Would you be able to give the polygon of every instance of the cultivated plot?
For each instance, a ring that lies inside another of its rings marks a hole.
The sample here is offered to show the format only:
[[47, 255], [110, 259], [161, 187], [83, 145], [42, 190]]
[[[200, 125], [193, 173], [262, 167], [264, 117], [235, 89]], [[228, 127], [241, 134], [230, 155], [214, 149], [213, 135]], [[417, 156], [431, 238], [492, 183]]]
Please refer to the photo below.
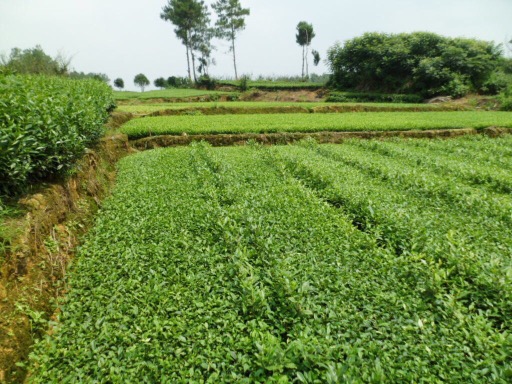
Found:
[[308, 113], [288, 114], [230, 115], [202, 116], [162, 116], [131, 120], [122, 127], [121, 131], [133, 139], [157, 135], [204, 134], [270, 133], [289, 132], [352, 131], [424, 130], [435, 129], [474, 128], [484, 128], [494, 126], [512, 128], [512, 112], [488, 112], [466, 111], [463, 112], [426, 112], [422, 113], [408, 112], [389, 113], [385, 112], [368, 112], [337, 114], [312, 114]]
[[490, 139], [478, 137], [445, 141], [349, 142], [345, 145], [319, 145], [308, 140], [297, 146], [269, 147], [256, 146], [214, 149], [202, 143], [185, 148], [149, 151], [125, 158], [120, 164], [117, 189], [99, 214], [96, 225], [82, 248], [70, 280], [71, 288], [54, 333], [35, 348], [33, 382], [72, 381], [203, 382], [489, 382], [506, 383], [511, 373], [509, 333], [512, 319], [511, 242], [512, 201], [509, 174], [512, 138]]

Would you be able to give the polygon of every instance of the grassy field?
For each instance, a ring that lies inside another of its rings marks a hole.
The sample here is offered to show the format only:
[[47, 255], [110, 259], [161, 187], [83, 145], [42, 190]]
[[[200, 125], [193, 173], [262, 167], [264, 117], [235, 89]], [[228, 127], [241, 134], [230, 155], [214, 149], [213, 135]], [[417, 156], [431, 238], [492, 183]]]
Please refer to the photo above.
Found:
[[121, 131], [133, 139], [155, 135], [204, 134], [259, 133], [290, 132], [347, 131], [405, 130], [449, 129], [458, 128], [483, 128], [493, 126], [512, 128], [512, 112], [467, 112], [397, 112], [393, 113], [379, 112], [350, 113], [340, 114], [280, 114], [258, 115], [176, 116], [151, 117], [132, 120], [121, 127]]
[[298, 109], [302, 109], [306, 112], [325, 112], [348, 111], [438, 111], [456, 109], [460, 109], [463, 107], [459, 106], [432, 104], [407, 104], [385, 103], [335, 103], [313, 102], [268, 102], [232, 101], [230, 102], [207, 102], [185, 103], [162, 103], [140, 104], [133, 105], [125, 104], [117, 106], [117, 111], [133, 113], [134, 114], [149, 114], [168, 110], [173, 111], [197, 111], [208, 113], [216, 111], [220, 114], [227, 113], [240, 113], [244, 112], [251, 113], [269, 113], [287, 108], [291, 110]]
[[162, 90], [156, 90], [143, 92], [121, 91], [114, 91], [114, 96], [116, 100], [151, 99], [162, 99], [185, 98], [204, 96], [218, 95], [223, 94], [228, 94], [228, 92], [221, 92], [204, 90], [192, 89], [166, 89]]
[[512, 275], [510, 226], [512, 219], [510, 137], [495, 139], [479, 137], [439, 141], [351, 141], [343, 145], [319, 145], [309, 140], [297, 146], [212, 148], [200, 143], [184, 148], [149, 151], [124, 158], [119, 165], [117, 188], [106, 203], [80, 252], [69, 282], [71, 287], [52, 335], [39, 343], [32, 357], [34, 383], [63, 382], [264, 382], [268, 383], [413, 382], [507, 383], [511, 374]]
[[[254, 81], [250, 80], [246, 83], [248, 88], [255, 88], [263, 90], [288, 90], [311, 89], [317, 89], [325, 87], [325, 84], [321, 83], [302, 82], [300, 81], [295, 82], [283, 81], [266, 81], [268, 80]], [[219, 85], [226, 85], [235, 87], [239, 87], [241, 83], [240, 81], [228, 80], [223, 80], [219, 81]]]

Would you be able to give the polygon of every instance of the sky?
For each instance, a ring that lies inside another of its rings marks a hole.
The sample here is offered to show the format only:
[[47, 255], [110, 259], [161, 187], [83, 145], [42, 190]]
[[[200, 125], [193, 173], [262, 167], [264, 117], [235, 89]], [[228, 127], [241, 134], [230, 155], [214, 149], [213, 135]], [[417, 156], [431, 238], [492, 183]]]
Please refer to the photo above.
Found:
[[[301, 21], [312, 23], [316, 34], [311, 46], [325, 59], [327, 50], [337, 42], [342, 42], [367, 32], [399, 33], [403, 32], [428, 31], [451, 37], [466, 37], [501, 43], [512, 39], [512, 0], [250, 0], [241, 0], [242, 5], [252, 11], [246, 20], [246, 29], [239, 34], [236, 43], [238, 72], [256, 77], [262, 76], [301, 75], [301, 47], [295, 43], [296, 25]], [[185, 48], [175, 36], [172, 24], [160, 19], [160, 13], [167, 0], [0, 0], [0, 54], [8, 55], [13, 47], [26, 49], [41, 45], [45, 52], [53, 57], [59, 54], [71, 59], [71, 67], [77, 71], [106, 73], [112, 81], [119, 77], [124, 79], [126, 89], [136, 90], [132, 79], [139, 73], [143, 73], [152, 81], [158, 77], [187, 76]], [[213, 55], [217, 64], [209, 69], [212, 76], [220, 78], [234, 78], [234, 71], [228, 42], [215, 40], [216, 50]], [[329, 71], [324, 60], [315, 68], [310, 57], [310, 72], [321, 74]], [[206, 0], [208, 6], [214, 1]]]

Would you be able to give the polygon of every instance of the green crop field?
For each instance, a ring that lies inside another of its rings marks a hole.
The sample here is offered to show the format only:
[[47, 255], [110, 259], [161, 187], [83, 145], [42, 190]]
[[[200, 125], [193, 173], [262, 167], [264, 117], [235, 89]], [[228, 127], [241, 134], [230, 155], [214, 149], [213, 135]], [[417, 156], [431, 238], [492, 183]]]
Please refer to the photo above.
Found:
[[268, 102], [232, 101], [230, 102], [207, 102], [185, 103], [148, 103], [132, 105], [126, 104], [117, 106], [117, 111], [133, 113], [134, 114], [148, 114], [168, 110], [189, 112], [198, 111], [213, 114], [216, 112], [219, 114], [238, 113], [270, 113], [274, 112], [278, 113], [286, 108], [291, 111], [300, 110], [306, 112], [369, 111], [436, 111], [460, 109], [464, 107], [435, 104], [407, 104], [385, 103], [334, 103], [312, 102]]
[[163, 90], [156, 90], [143, 92], [121, 91], [114, 91], [114, 96], [116, 100], [149, 99], [161, 99], [186, 98], [203, 96], [214, 95], [228, 94], [228, 92], [223, 92], [203, 90], [193, 89], [165, 89]]
[[511, 348], [512, 290], [512, 195], [511, 156], [512, 136], [495, 139], [472, 137], [442, 141], [350, 141], [342, 145], [319, 145], [309, 140], [294, 146], [212, 148], [202, 143], [183, 148], [148, 151], [124, 158], [120, 163], [116, 190], [104, 205], [79, 254], [69, 281], [71, 287], [51, 335], [40, 341], [32, 355], [32, 382], [247, 383], [352, 383], [409, 382], [508, 383], [512, 374]]
[[122, 127], [121, 131], [133, 139], [156, 135], [199, 134], [301, 132], [338, 131], [412, 130], [440, 129], [459, 128], [483, 128], [493, 126], [512, 128], [512, 112], [484, 112], [466, 111], [464, 112], [426, 112], [422, 113], [406, 112], [387, 113], [383, 112], [371, 112], [336, 114], [283, 114], [249, 115], [183, 116], [175, 116], [153, 117], [131, 120]]
[[[266, 89], [275, 90], [313, 89], [314, 90], [319, 89], [325, 87], [325, 84], [321, 83], [316, 83], [297, 81], [279, 81], [257, 80], [254, 81], [250, 80], [246, 83], [248, 88], [255, 88], [263, 90], [268, 90]], [[230, 86], [239, 87], [241, 83], [240, 81], [230, 80], [223, 80], [219, 81], [219, 85], [226, 85]]]

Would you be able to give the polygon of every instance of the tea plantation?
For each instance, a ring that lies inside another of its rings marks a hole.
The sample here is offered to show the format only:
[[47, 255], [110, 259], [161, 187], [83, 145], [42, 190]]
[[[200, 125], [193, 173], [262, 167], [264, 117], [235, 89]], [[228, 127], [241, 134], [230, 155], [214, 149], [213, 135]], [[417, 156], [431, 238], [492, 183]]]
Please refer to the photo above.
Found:
[[116, 190], [105, 203], [79, 254], [69, 280], [71, 287], [51, 335], [38, 344], [32, 356], [32, 382], [243, 383], [314, 383], [407, 382], [508, 383], [512, 378], [511, 350], [512, 288], [512, 215], [511, 138], [466, 137], [447, 141], [351, 141], [342, 145], [319, 145], [311, 141], [287, 147], [264, 147], [254, 144], [244, 147], [214, 149], [205, 144], [195, 144], [187, 148], [151, 150], [121, 160]]

